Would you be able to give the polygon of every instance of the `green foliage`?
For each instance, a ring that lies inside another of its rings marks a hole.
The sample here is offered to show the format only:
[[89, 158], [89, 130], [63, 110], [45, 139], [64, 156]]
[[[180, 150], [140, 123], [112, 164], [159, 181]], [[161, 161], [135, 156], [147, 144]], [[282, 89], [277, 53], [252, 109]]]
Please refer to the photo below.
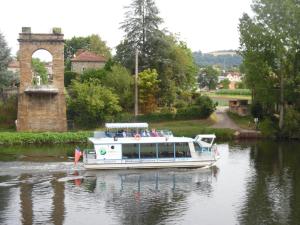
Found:
[[278, 134], [278, 130], [279, 130], [278, 126], [276, 126], [277, 121], [273, 120], [270, 118], [265, 118], [263, 121], [258, 124], [260, 130], [263, 136], [269, 138], [276, 138]]
[[218, 83], [218, 79], [219, 71], [218, 71], [211, 66], [206, 66], [208, 67], [201, 68], [199, 73], [198, 78], [199, 87], [202, 88], [208, 87], [208, 89], [213, 90], [211, 89], [216, 89], [217, 83]]
[[152, 69], [156, 69], [158, 76], [160, 93], [159, 94], [160, 98], [157, 100], [160, 106], [171, 106], [174, 102], [176, 98], [176, 93], [182, 90], [190, 90], [194, 88], [196, 84], [195, 76], [197, 71], [197, 68], [194, 62], [191, 50], [187, 48], [186, 44], [178, 39], [175, 35], [159, 30], [159, 24], [163, 21], [159, 18], [157, 8], [153, 0], [141, 1], [143, 0], [133, 0], [132, 4], [127, 8], [129, 9], [125, 16], [125, 20], [122, 24], [122, 28], [125, 32], [125, 38], [117, 47], [115, 59], [117, 61], [134, 73], [135, 63], [135, 50], [139, 49], [139, 70]]
[[[41, 84], [47, 84], [48, 82], [48, 72], [45, 66], [45, 63], [39, 60], [41, 59], [38, 58], [32, 58], [32, 69], [35, 75], [36, 76], [40, 76], [41, 80]], [[35, 85], [37, 81], [35, 80], [33, 80], [33, 81]]]
[[158, 75], [155, 69], [154, 70], [148, 69], [138, 74], [138, 81], [139, 99], [139, 103], [141, 107], [143, 113], [153, 112], [157, 107], [157, 103], [156, 99], [159, 91], [159, 86]]
[[284, 119], [284, 109], [287, 105], [292, 104], [294, 108], [299, 108], [300, 104], [300, 94], [299, 89], [300, 81], [299, 77], [300, 73], [299, 39], [300, 9], [298, 1], [282, 0], [256, 0], [252, 6], [254, 13], [252, 18], [245, 13], [241, 19], [239, 27], [240, 33], [240, 52], [243, 57], [243, 69], [246, 75], [246, 83], [253, 91], [254, 100], [262, 103], [265, 114], [271, 115], [275, 113], [280, 115], [279, 124], [280, 129], [283, 129], [285, 120]]
[[15, 128], [15, 121], [17, 118], [17, 96], [12, 96], [14, 97], [10, 97], [6, 102], [0, 102], [0, 127], [3, 128]]
[[77, 125], [81, 127], [96, 127], [102, 124], [107, 121], [113, 121], [115, 117], [121, 110], [119, 102], [118, 96], [111, 91], [111, 90], [101, 86], [99, 81], [95, 80], [90, 80], [83, 83], [73, 80], [73, 81], [70, 87], [71, 91], [70, 96], [67, 101], [68, 105], [68, 118], [74, 120]]
[[257, 118], [262, 119], [263, 117], [263, 108], [261, 103], [256, 101], [257, 102], [253, 102], [251, 106], [251, 113], [254, 118]]
[[113, 93], [117, 94], [119, 98], [120, 104], [122, 108], [128, 111], [133, 108], [133, 79], [126, 68], [117, 63], [110, 63], [110, 65], [104, 68], [100, 69], [90, 69], [85, 71], [80, 77], [80, 82], [88, 82], [92, 80], [97, 80], [102, 86], [110, 89]]
[[197, 65], [202, 66], [217, 66], [225, 70], [230, 69], [233, 67], [237, 67], [238, 66], [242, 63], [242, 57], [236, 54], [235, 55], [229, 54], [216, 55], [215, 57], [214, 55], [207, 53], [203, 53], [200, 51], [196, 52], [193, 52], [193, 56]]
[[87, 142], [87, 138], [92, 136], [92, 133], [89, 131], [82, 131], [78, 132], [66, 132], [62, 133], [50, 132], [41, 133], [19, 132], [0, 132], [0, 145], [7, 145], [28, 144], [49, 144], [70, 143], [83, 143]]
[[203, 95], [205, 96], [200, 96], [196, 98], [195, 103], [195, 105], [199, 107], [200, 114], [200, 118], [206, 118], [210, 116], [216, 108], [216, 106], [212, 100], [212, 99], [207, 96]]
[[84, 82], [92, 80], [98, 80], [98, 82], [103, 83], [103, 81], [107, 74], [107, 71], [104, 69], [87, 69], [89, 70], [85, 70], [80, 76], [80, 82]]
[[291, 138], [300, 139], [300, 112], [292, 108], [287, 108], [286, 111], [284, 120], [286, 121], [282, 130], [282, 136], [285, 137]]
[[247, 96], [251, 95], [251, 91], [248, 89], [232, 89], [234, 90], [226, 89], [219, 89], [221, 90], [217, 90], [216, 93], [216, 94], [221, 95], [242, 95]]
[[65, 40], [64, 52], [65, 68], [68, 72], [71, 68], [71, 64], [70, 61], [78, 50], [81, 49], [87, 50], [99, 55], [103, 55], [106, 59], [110, 59], [111, 57], [111, 51], [109, 47], [107, 47], [106, 42], [102, 40], [100, 36], [95, 34], [85, 37], [74, 37], [70, 39]]
[[119, 98], [120, 104], [124, 110], [129, 111], [133, 109], [133, 78], [129, 73], [127, 69], [119, 64], [115, 63], [109, 68], [109, 69], [103, 79], [103, 85], [113, 90], [113, 93], [117, 94]]
[[220, 80], [220, 85], [221, 85], [223, 89], [229, 89], [229, 85], [230, 83], [229, 79], [225, 79], [221, 81]]
[[7, 77], [7, 67], [11, 60], [10, 51], [10, 49], [9, 49], [2, 33], [0, 33], [0, 88], [8, 85], [9, 81]]
[[71, 84], [72, 80], [73, 80], [79, 77], [79, 76], [80, 75], [75, 72], [69, 71], [65, 71], [64, 74], [64, 86], [67, 87]]
[[0, 88], [2, 88], [14, 86], [19, 83], [19, 74], [18, 72], [14, 72], [6, 70], [7, 71], [3, 71], [1, 72], [0, 70]]

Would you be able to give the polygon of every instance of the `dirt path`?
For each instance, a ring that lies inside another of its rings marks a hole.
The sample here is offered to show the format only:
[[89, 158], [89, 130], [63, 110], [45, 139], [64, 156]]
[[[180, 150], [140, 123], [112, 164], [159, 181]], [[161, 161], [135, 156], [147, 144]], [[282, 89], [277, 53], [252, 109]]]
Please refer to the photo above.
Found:
[[216, 114], [217, 118], [217, 122], [213, 125], [210, 127], [215, 128], [229, 128], [235, 130], [235, 136], [238, 138], [257, 138], [261, 137], [261, 133], [260, 131], [244, 129], [240, 128], [227, 114], [228, 106], [223, 107], [219, 106], [221, 107], [217, 107]]
[[226, 111], [229, 109], [228, 106], [218, 106], [215, 112], [217, 117], [217, 122], [213, 125], [210, 127], [215, 128], [228, 128], [236, 130], [241, 130], [241, 128], [227, 115]]

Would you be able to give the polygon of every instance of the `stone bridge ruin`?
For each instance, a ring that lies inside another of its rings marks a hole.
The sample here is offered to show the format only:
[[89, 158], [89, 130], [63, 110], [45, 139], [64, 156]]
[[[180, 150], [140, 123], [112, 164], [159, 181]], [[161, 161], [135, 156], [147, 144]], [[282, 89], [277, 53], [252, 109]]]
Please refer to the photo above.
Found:
[[[53, 32], [48, 34], [31, 33], [31, 27], [23, 27], [18, 39], [20, 46], [19, 52], [20, 70], [20, 83], [18, 99], [18, 113], [16, 125], [17, 127], [17, 131], [57, 131], [61, 132], [67, 130], [66, 107], [64, 89], [64, 35], [61, 33], [60, 28], [53, 28]], [[32, 54], [41, 49], [48, 51], [52, 56], [52, 72], [51, 83], [46, 84], [39, 82], [34, 82], [35, 78], [32, 67]]]

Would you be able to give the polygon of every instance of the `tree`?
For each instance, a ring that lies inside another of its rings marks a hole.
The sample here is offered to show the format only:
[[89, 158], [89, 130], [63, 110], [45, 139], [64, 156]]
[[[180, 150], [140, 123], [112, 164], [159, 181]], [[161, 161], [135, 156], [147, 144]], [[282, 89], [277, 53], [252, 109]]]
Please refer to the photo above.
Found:
[[9, 78], [11, 74], [12, 73], [7, 72], [7, 67], [11, 60], [10, 51], [9, 47], [8, 47], [3, 35], [0, 32], [0, 86], [7, 86], [10, 80]]
[[138, 49], [141, 54], [141, 61], [143, 64], [145, 56], [147, 57], [147, 42], [155, 32], [159, 30], [159, 26], [162, 22], [162, 19], [158, 16], [159, 12], [153, 0], [133, 0], [130, 6], [126, 7], [129, 10], [125, 14], [125, 20], [122, 24], [121, 28], [125, 31], [125, 38], [132, 46], [134, 50]]
[[112, 121], [115, 117], [121, 110], [119, 102], [118, 96], [109, 89], [104, 87], [100, 84], [98, 80], [92, 80], [81, 83], [73, 79], [70, 89], [70, 97], [67, 98], [68, 108], [68, 115], [69, 119], [73, 119], [79, 126], [84, 127], [96, 127], [102, 124], [107, 121]]
[[230, 82], [229, 79], [225, 78], [227, 79], [225, 79], [221, 81], [220, 80], [220, 85], [221, 85], [223, 89], [229, 89]]
[[[47, 84], [48, 82], [48, 72], [45, 66], [44, 62], [40, 61], [40, 59], [36, 58], [32, 58], [32, 69], [35, 76], [36, 78], [36, 76], [40, 76], [41, 80], [41, 84]], [[35, 78], [34, 81], [35, 82], [36, 82]]]
[[140, 73], [139, 74], [139, 80], [138, 84], [139, 92], [139, 102], [141, 107], [141, 111], [144, 113], [149, 113], [154, 112], [157, 107], [157, 95], [159, 92], [159, 83], [157, 71], [154, 68], [153, 70], [147, 69]]
[[216, 87], [218, 83], [218, 78], [219, 72], [211, 66], [208, 66], [201, 69], [200, 68], [200, 72], [198, 76], [198, 81], [200, 89], [201, 88], [205, 88], [206, 86], [209, 90], [216, 89]]
[[78, 50], [81, 49], [87, 50], [99, 55], [103, 55], [107, 60], [111, 58], [111, 50], [108, 46], [107, 48], [106, 42], [102, 40], [100, 36], [95, 34], [85, 37], [74, 37], [65, 41], [64, 52], [64, 57], [66, 70], [70, 70], [71, 68], [70, 61]]
[[300, 25], [300, 6], [298, 2], [294, 0], [256, 0], [252, 6], [253, 10], [255, 14], [253, 19], [246, 14], [241, 18], [239, 27], [240, 33], [240, 52], [244, 59], [243, 62], [246, 73], [246, 83], [252, 88], [254, 100], [262, 103], [265, 110], [269, 113], [273, 113], [276, 108], [275, 113], [279, 113], [279, 128], [282, 130], [284, 126], [284, 112], [287, 105], [292, 105], [296, 108], [300, 108], [299, 99], [300, 95], [299, 90], [300, 81], [299, 76], [300, 66], [300, 49], [299, 45]]

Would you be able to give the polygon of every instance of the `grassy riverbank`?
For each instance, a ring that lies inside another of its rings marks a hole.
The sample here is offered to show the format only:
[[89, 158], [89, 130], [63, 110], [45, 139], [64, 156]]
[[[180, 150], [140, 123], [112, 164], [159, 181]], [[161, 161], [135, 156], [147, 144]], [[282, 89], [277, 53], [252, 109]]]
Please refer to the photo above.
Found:
[[[55, 144], [78, 143], [85, 143], [88, 137], [92, 136], [92, 131], [62, 132], [64, 133], [54, 132], [35, 133], [31, 132], [0, 132], [0, 145], [39, 144]], [[154, 123], [150, 123], [150, 128], [163, 129], [168, 129], [172, 131], [177, 136], [195, 137], [198, 134], [216, 134], [218, 140], [230, 140], [234, 138], [234, 131], [230, 129], [223, 129], [209, 128], [214, 122], [212, 117], [206, 120], [191, 120], [173, 121]]]
[[25, 144], [50, 144], [71, 143], [81, 143], [86, 142], [88, 137], [92, 136], [92, 132], [88, 131], [79, 131], [77, 132], [65, 132], [61, 133], [57, 132], [45, 132], [41, 133], [25, 132], [0, 132], [0, 145], [4, 145]]

